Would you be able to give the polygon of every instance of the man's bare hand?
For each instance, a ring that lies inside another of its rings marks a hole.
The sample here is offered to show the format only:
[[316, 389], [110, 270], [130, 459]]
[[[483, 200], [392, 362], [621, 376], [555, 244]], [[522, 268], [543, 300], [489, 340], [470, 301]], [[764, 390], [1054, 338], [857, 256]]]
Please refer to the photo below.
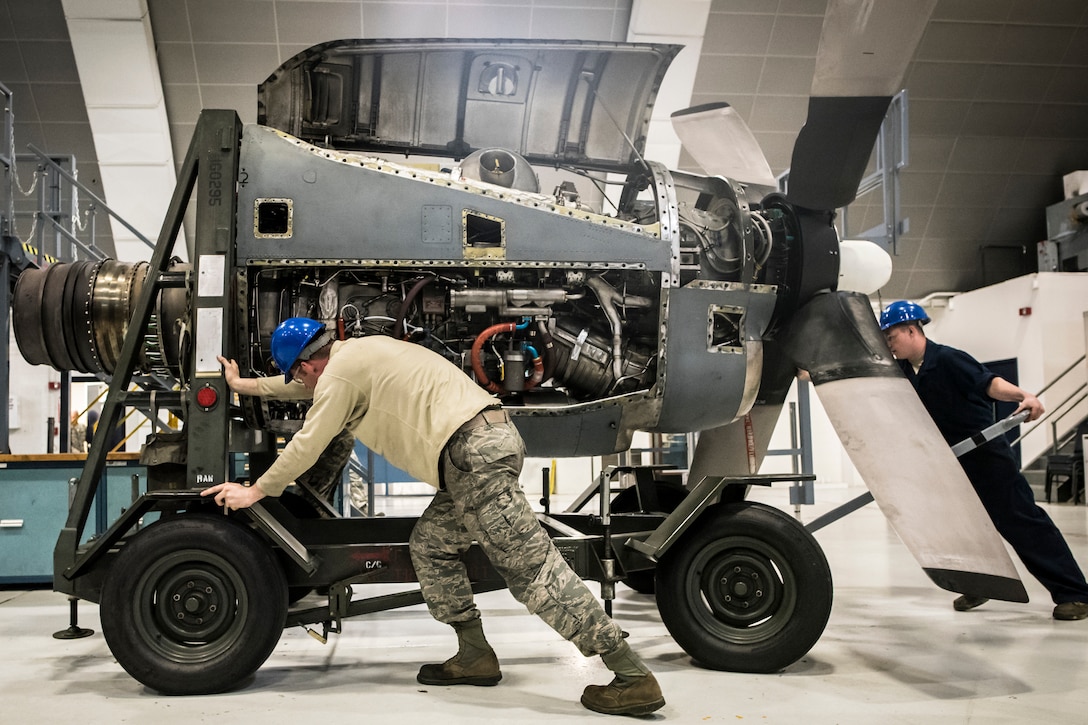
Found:
[[216, 358], [223, 365], [224, 371], [224, 377], [229, 387], [234, 390], [237, 382], [240, 377], [239, 367], [236, 361], [232, 359], [228, 359], [221, 355]]
[[225, 513], [231, 510], [237, 510], [249, 507], [266, 496], [258, 486], [247, 486], [234, 482], [226, 482], [206, 489], [201, 492], [201, 496], [213, 496], [216, 503], [223, 508]]
[[1008, 402], [1014, 402], [1018, 404], [1014, 414], [1027, 410], [1029, 414], [1027, 421], [1037, 420], [1045, 411], [1043, 406], [1037, 397], [998, 376], [992, 379], [987, 389], [987, 395], [993, 399]]
[[1036, 396], [1028, 394], [1020, 401], [1018, 408], [1013, 412], [1015, 414], [1025, 410], [1029, 412], [1028, 421], [1033, 421], [1039, 418], [1045, 412], [1043, 406]]
[[235, 360], [219, 355], [217, 359], [223, 367], [224, 378], [231, 390], [241, 395], [247, 395], [254, 396], [259, 395], [258, 378], [249, 378], [241, 376], [238, 364]]

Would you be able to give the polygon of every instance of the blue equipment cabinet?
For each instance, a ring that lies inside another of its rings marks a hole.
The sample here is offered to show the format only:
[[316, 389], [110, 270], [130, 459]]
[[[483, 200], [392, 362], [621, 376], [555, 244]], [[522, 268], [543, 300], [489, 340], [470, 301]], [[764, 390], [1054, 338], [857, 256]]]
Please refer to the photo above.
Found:
[[[68, 516], [70, 479], [80, 477], [86, 454], [44, 454], [40, 455], [0, 455], [0, 585], [52, 583], [53, 577], [53, 553], [57, 537]], [[139, 452], [109, 454], [103, 473], [104, 481], [95, 498], [88, 527], [89, 535], [103, 532], [133, 500], [133, 475], [138, 476], [137, 489], [141, 492], [146, 486], [146, 468], [139, 463]]]

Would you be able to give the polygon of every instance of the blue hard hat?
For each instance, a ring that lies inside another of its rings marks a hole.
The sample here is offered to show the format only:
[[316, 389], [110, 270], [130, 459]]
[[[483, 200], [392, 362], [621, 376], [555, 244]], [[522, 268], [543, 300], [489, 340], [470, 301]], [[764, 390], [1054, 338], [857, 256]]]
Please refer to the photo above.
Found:
[[880, 329], [885, 330], [897, 324], [916, 321], [924, 325], [931, 321], [923, 307], [915, 303], [903, 300], [890, 303], [880, 315]]
[[303, 351], [325, 331], [325, 324], [309, 318], [299, 317], [293, 317], [283, 321], [274, 331], [271, 341], [271, 352], [276, 365], [285, 375], [285, 381], [289, 382], [293, 379], [290, 370], [299, 359], [308, 359], [313, 350], [304, 355]]

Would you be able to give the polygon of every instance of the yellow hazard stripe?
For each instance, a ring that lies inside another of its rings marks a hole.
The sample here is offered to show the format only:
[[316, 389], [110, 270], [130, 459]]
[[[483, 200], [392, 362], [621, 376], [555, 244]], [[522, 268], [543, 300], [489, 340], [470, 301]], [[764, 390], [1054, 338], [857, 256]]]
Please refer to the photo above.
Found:
[[[32, 245], [24, 242], [21, 246], [23, 250], [28, 256], [36, 258], [39, 253], [38, 249]], [[50, 255], [42, 255], [42, 260], [50, 264], [58, 262], [58, 259]]]

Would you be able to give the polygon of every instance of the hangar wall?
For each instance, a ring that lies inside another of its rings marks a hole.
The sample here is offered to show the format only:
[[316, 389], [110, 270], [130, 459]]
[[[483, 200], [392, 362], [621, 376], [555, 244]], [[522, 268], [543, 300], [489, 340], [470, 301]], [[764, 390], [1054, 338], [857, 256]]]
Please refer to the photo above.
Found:
[[[937, 341], [963, 349], [982, 361], [1017, 359], [1021, 388], [1037, 393], [1085, 353], [1084, 313], [1088, 308], [1088, 275], [1081, 273], [1055, 273], [1030, 274], [994, 285], [943, 299], [934, 298], [926, 308], [933, 320], [926, 333]], [[1051, 411], [1085, 380], [1088, 368], [1083, 365], [1049, 390], [1041, 399], [1045, 407]], [[1041, 430], [1026, 436], [1022, 444], [1023, 459], [1026, 464], [1045, 452], [1051, 441], [1049, 431]], [[1082, 403], [1073, 413], [1064, 417], [1058, 428], [1059, 436], [1088, 414], [1088, 403]]]

